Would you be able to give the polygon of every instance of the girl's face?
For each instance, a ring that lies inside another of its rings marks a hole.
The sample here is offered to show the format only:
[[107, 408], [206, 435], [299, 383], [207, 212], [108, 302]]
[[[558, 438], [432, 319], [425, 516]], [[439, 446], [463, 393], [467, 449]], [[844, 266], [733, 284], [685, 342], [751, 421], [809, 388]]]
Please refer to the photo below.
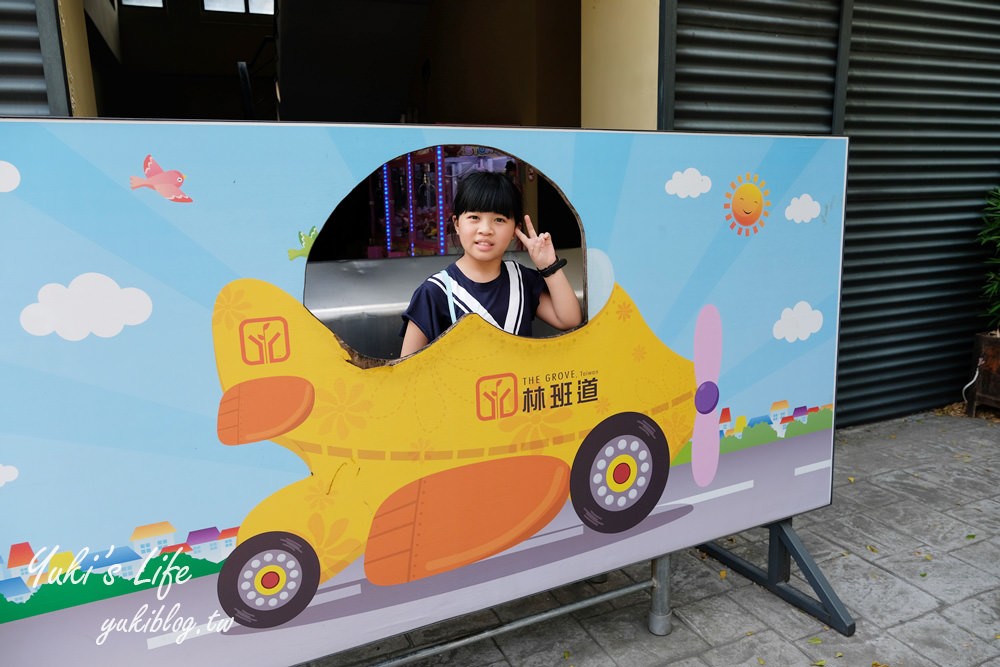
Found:
[[496, 212], [486, 212], [466, 211], [453, 220], [461, 244], [467, 256], [477, 261], [486, 262], [498, 261], [502, 258], [515, 234], [516, 226], [514, 220]]

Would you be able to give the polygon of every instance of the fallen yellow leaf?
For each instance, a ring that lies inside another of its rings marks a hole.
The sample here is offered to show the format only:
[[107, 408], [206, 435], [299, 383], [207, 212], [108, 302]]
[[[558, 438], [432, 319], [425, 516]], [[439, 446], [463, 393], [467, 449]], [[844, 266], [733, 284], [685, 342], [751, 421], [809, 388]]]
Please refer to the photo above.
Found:
[[875, 553], [879, 553], [879, 551], [876, 546], [870, 545], [866, 545], [866, 547], [870, 552]]
[[822, 643], [822, 639], [821, 639], [817, 637], [813, 637], [808, 640], [809, 645], [810, 644], [817, 645]]
[[844, 655], [843, 653], [838, 651], [838, 652], [835, 653], [835, 657], [838, 658], [844, 657], [842, 656]]
[[727, 578], [728, 574], [726, 570], [720, 570], [719, 575], [720, 579], [724, 579], [723, 580]]
[[855, 481], [855, 477], [851, 476], [850, 476], [847, 478], [849, 482], [853, 484]]
[[757, 661], [759, 665], [764, 665], [766, 664], [764, 659], [758, 657], [757, 660]]
[[825, 667], [827, 661], [823, 660], [818, 660], [810, 664], [814, 667]]

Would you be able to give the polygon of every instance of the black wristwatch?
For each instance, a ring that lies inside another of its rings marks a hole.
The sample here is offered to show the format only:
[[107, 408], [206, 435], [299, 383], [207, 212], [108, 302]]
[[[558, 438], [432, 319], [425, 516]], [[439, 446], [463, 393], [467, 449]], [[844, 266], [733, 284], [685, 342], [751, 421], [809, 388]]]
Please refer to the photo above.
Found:
[[543, 269], [537, 269], [543, 278], [547, 278], [553, 275], [567, 264], [567, 260], [564, 258], [556, 260], [553, 264]]

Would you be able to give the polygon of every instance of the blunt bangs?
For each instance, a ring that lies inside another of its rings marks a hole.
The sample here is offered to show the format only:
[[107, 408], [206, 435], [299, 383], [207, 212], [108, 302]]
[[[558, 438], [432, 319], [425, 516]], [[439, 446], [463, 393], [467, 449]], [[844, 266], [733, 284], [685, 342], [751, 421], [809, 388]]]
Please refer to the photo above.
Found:
[[513, 220], [519, 227], [523, 222], [523, 207], [521, 193], [515, 184], [507, 175], [497, 172], [476, 171], [469, 174], [460, 181], [453, 206], [453, 214], [457, 216], [469, 211], [499, 213]]

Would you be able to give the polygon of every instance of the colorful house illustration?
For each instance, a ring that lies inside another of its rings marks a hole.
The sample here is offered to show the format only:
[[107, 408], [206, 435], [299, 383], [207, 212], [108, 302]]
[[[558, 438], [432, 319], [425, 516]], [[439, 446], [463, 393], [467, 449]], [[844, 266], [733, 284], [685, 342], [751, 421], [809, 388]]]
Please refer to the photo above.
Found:
[[770, 411], [770, 419], [772, 427], [779, 438], [784, 438], [788, 424], [791, 420], [792, 411], [787, 400], [773, 402]]
[[732, 431], [732, 435], [737, 439], [742, 439], [743, 433], [747, 426], [747, 419], [745, 415], [741, 415], [736, 418]]
[[223, 558], [226, 558], [235, 549], [239, 527], [238, 526], [225, 529], [220, 534], [218, 540], [220, 543], [220, 548], [223, 554]]
[[216, 562], [220, 561], [225, 557], [220, 555], [221, 553], [219, 541], [220, 533], [216, 527], [212, 527], [189, 532], [186, 542], [191, 548], [190, 556]]
[[724, 407], [721, 413], [719, 423], [720, 437], [726, 436], [732, 427], [731, 411], [729, 407]]
[[22, 603], [28, 600], [31, 595], [31, 591], [20, 577], [17, 576], [0, 580], [0, 596], [11, 602], [18, 603]]
[[793, 420], [797, 421], [804, 424], [806, 423], [808, 418], [809, 410], [807, 406], [800, 406], [795, 408], [792, 416]]
[[39, 572], [32, 576], [27, 582], [30, 588], [34, 590], [42, 584], [62, 581], [66, 576], [67, 573], [79, 569], [80, 565], [76, 561], [75, 555], [70, 551], [63, 551], [52, 554], [51, 557], [41, 559], [40, 567], [47, 564], [48, 569], [44, 572]]
[[130, 538], [131, 548], [143, 558], [156, 549], [163, 550], [163, 548], [174, 543], [176, 538], [176, 529], [168, 522], [163, 521], [138, 527], [133, 532]]
[[19, 577], [25, 582], [32, 574], [29, 567], [34, 558], [34, 552], [28, 541], [11, 545], [7, 562], [7, 568], [12, 577]]
[[125, 546], [113, 547], [109, 550], [101, 550], [87, 555], [80, 564], [83, 570], [99, 574], [107, 572], [114, 566], [119, 566], [112, 573], [123, 579], [132, 579], [139, 573], [143, 560], [131, 547]]
[[193, 550], [190, 545], [186, 543], [179, 543], [164, 547], [160, 553], [167, 554], [176, 552], [185, 553], [189, 553]]

